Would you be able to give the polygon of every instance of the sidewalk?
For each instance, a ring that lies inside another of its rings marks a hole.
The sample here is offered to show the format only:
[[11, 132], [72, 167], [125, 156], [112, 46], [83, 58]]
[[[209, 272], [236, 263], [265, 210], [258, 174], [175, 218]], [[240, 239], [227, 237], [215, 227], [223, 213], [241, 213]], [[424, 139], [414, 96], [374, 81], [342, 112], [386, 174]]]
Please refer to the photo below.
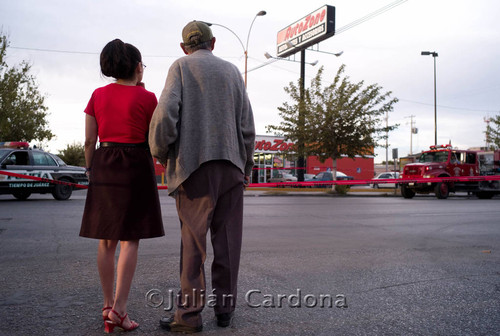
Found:
[[384, 189], [376, 189], [368, 187], [356, 187], [352, 188], [344, 195], [333, 192], [331, 188], [263, 188], [255, 187], [253, 188], [247, 188], [244, 193], [244, 196], [252, 196], [256, 197], [265, 196], [305, 196], [328, 197], [345, 197], [360, 196], [371, 197], [369, 196], [378, 197], [382, 196], [391, 197], [401, 197], [399, 189], [390, 188]]

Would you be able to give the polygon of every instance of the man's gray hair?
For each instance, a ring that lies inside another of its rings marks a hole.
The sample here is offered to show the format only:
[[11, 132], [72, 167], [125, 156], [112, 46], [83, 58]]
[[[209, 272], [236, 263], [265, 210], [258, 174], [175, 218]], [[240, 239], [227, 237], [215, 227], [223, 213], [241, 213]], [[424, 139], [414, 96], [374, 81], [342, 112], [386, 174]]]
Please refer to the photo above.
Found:
[[189, 53], [192, 53], [198, 50], [202, 49], [206, 49], [211, 50], [211, 40], [209, 41], [203, 42], [198, 44], [194, 46], [184, 45], [185, 50]]

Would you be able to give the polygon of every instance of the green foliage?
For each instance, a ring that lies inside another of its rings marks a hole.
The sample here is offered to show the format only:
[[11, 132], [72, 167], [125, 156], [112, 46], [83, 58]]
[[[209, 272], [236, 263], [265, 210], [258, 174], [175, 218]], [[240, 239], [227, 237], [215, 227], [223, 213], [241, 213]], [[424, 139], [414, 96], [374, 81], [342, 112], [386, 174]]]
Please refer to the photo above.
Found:
[[490, 118], [490, 123], [488, 123], [486, 131], [487, 142], [492, 146], [492, 149], [496, 149], [500, 148], [500, 115], [497, 115], [497, 116]]
[[320, 68], [309, 89], [304, 89], [303, 99], [301, 99], [300, 88], [293, 83], [285, 88], [293, 103], [286, 102], [278, 109], [282, 122], [278, 125], [267, 126], [267, 130], [283, 136], [292, 141], [306, 144], [299, 150], [299, 154], [318, 156], [323, 161], [331, 157], [334, 161], [344, 155], [352, 158], [358, 155], [363, 156], [373, 153], [374, 147], [381, 146], [379, 142], [386, 139], [386, 133], [395, 129], [397, 125], [384, 127], [383, 122], [387, 113], [393, 110], [393, 106], [399, 99], [390, 97], [391, 92], [382, 93], [382, 88], [376, 84], [365, 86], [363, 81], [356, 83], [350, 83], [349, 77], [343, 76], [346, 65], [341, 65], [332, 83], [324, 87], [322, 83], [323, 67]]
[[325, 192], [328, 194], [342, 195], [346, 195], [350, 190], [351, 186], [349, 185], [335, 185], [327, 191]]
[[58, 155], [65, 163], [69, 165], [80, 166], [85, 166], [85, 162], [84, 145], [76, 142], [70, 145], [67, 145], [66, 149], [61, 150]]
[[341, 195], [345, 195], [350, 190], [350, 186], [348, 185], [335, 185], [334, 190], [335, 188], [336, 193], [340, 194]]
[[48, 127], [47, 114], [47, 108], [44, 104], [45, 97], [41, 95], [34, 77], [29, 74], [31, 66], [28, 62], [24, 61], [16, 66], [10, 67], [6, 62], [7, 49], [9, 45], [7, 37], [0, 31], [0, 141], [25, 141], [30, 142], [34, 140], [42, 141], [51, 139], [54, 136]]

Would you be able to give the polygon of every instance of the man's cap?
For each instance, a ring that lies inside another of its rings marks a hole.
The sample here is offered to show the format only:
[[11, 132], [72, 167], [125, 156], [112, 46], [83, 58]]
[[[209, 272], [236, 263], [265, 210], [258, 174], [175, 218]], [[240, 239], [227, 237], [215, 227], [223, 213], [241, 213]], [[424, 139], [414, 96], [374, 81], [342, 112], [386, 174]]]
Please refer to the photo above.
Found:
[[204, 42], [210, 41], [213, 37], [212, 32], [210, 28], [205, 22], [195, 20], [188, 23], [183, 29], [182, 33], [182, 37], [184, 45], [191, 46], [195, 46]]

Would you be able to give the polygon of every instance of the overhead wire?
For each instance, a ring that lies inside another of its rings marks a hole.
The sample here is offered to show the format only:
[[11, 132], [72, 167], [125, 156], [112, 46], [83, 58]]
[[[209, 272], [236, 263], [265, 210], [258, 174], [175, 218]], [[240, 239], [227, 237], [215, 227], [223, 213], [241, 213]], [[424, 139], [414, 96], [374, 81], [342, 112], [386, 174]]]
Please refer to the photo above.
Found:
[[342, 27], [336, 30], [335, 33], [337, 35], [346, 31], [358, 25], [367, 21], [388, 11], [400, 5], [409, 0], [397, 0], [373, 12]]
[[[75, 54], [97, 55], [101, 54], [99, 53], [101, 52], [80, 51], [61, 50], [59, 49], [49, 49], [35, 48], [27, 47], [9, 46], [10, 49], [23, 50], [35, 51], [46, 52], [58, 53]], [[155, 58], [153, 57], [170, 58], [177, 58], [180, 56], [176, 55], [143, 55], [144, 57], [148, 57]]]
[[[335, 35], [342, 33], [358, 25], [365, 22], [386, 12], [408, 1], [409, 0], [397, 0], [367, 15], [335, 30]], [[274, 63], [269, 61], [254, 68], [247, 70], [247, 73], [252, 71], [257, 70], [267, 65]]]
[[34, 51], [49, 52], [59, 53], [78, 54], [98, 55], [100, 53], [95, 52], [79, 51], [60, 50], [50, 49], [33, 48], [25, 47], [9, 46], [9, 49], [24, 50]]
[[[458, 110], [476, 112], [499, 113], [498, 112], [500, 111], [496, 110], [476, 109], [471, 108], [455, 107], [452, 106], [440, 105], [438, 103], [437, 107], [448, 109]], [[434, 106], [434, 104], [429, 103], [425, 103], [411, 100], [398, 98], [399, 101], [417, 104], [430, 106]]]
[[[374, 18], [408, 1], [409, 0], [397, 0], [381, 8], [339, 28], [335, 32], [336, 35], [340, 34], [348, 30]], [[24, 50], [59, 53], [74, 54], [99, 55], [99, 52], [79, 51], [65, 50], [36, 48], [12, 46], [9, 46], [9, 48], [20, 50]], [[454, 107], [450, 106], [438, 105], [439, 107], [457, 110], [498, 113], [498, 111], [492, 110], [475, 109]], [[247, 73], [253, 71], [254, 71], [279, 61], [279, 58], [274, 58], [263, 63], [251, 69], [247, 70]], [[173, 58], [179, 57], [175, 55], [144, 55], [144, 57]], [[400, 99], [400, 101], [424, 105], [433, 105], [431, 104], [419, 102], [406, 99]]]
[[[335, 31], [336, 36], [337, 35], [346, 31], [360, 24], [365, 22], [386, 12], [408, 1], [409, 0], [397, 0], [367, 15], [348, 24], [343, 26]], [[477, 109], [454, 107], [450, 106], [438, 105], [438, 107], [442, 108], [458, 110], [469, 111], [481, 112], [496, 113], [500, 111], [491, 110]], [[275, 58], [247, 71], [247, 73], [252, 71], [257, 70], [263, 67], [274, 63], [280, 59]], [[425, 105], [434, 105], [410, 100], [406, 99], [399, 99], [400, 101], [404, 101], [410, 103]]]
[[[346, 25], [336, 30], [335, 34], [339, 34], [343, 32], [384, 13], [409, 0], [397, 0], [369, 14]], [[9, 46], [9, 48], [21, 50], [25, 50], [47, 52], [59, 53], [76, 54], [81, 54], [96, 55], [100, 54], [99, 52], [83, 51], [62, 50], [56, 49], [34, 48], [29, 47], [13, 46]], [[173, 55], [144, 55], [144, 57], [156, 57], [173, 58], [179, 56]], [[261, 65], [253, 69], [248, 70], [248, 72], [258, 69], [265, 65]], [[263, 64], [271, 64], [275, 62], [267, 62]]]

